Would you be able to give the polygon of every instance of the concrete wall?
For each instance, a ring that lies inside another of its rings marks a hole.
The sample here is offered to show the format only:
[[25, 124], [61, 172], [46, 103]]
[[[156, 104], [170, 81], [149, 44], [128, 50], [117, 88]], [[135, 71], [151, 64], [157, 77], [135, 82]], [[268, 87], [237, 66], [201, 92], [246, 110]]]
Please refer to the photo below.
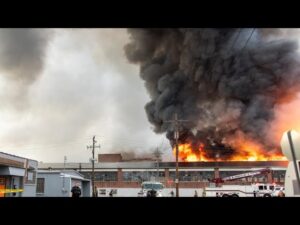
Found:
[[[112, 189], [117, 189], [117, 194], [113, 196], [115, 197], [138, 197], [138, 192], [142, 191], [141, 190], [141, 188], [98, 188], [98, 197], [109, 197], [109, 193], [111, 190]], [[185, 188], [183, 189], [179, 189], [179, 196], [182, 197], [194, 197], [195, 191], [196, 190], [198, 194], [199, 198], [200, 196], [201, 198], [203, 189], [195, 189], [189, 188]], [[171, 197], [171, 196], [170, 192], [173, 191], [175, 196], [176, 190], [171, 188], [165, 188], [162, 193], [164, 197]], [[101, 195], [100, 192], [101, 189], [105, 189], [106, 191], [106, 195]]]
[[24, 190], [22, 194], [22, 197], [35, 197], [36, 195], [36, 184], [25, 184], [24, 186]]
[[44, 194], [37, 193], [36, 195], [42, 197], [68, 197], [70, 196], [71, 186], [71, 180], [69, 177], [65, 177], [64, 180], [64, 184], [65, 192], [62, 191], [63, 187], [63, 178], [62, 176], [61, 178], [59, 173], [55, 174], [57, 173], [51, 174], [52, 173], [48, 174], [38, 174], [37, 178], [45, 178], [44, 189]]

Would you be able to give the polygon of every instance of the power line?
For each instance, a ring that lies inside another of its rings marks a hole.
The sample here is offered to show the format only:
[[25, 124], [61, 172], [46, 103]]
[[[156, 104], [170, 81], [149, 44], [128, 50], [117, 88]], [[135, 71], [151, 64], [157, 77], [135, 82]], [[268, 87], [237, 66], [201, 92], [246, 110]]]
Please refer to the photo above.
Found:
[[[233, 42], [231, 46], [229, 51], [232, 51], [234, 46], [240, 35], [242, 29], [240, 27], [237, 33], [236, 37]], [[207, 70], [207, 73], [211, 75], [213, 69], [216, 62], [216, 59], [214, 62], [210, 64]], [[214, 54], [211, 58], [212, 58], [218, 55], [219, 54], [220, 54], [219, 52], [218, 54]]]
[[230, 48], [232, 50], [235, 44], [238, 39], [242, 29], [240, 27], [238, 33], [236, 36], [235, 41], [234, 39], [233, 43]]
[[246, 47], [252, 36], [255, 30], [255, 28], [253, 28], [252, 31], [245, 44], [241, 51], [243, 51]]

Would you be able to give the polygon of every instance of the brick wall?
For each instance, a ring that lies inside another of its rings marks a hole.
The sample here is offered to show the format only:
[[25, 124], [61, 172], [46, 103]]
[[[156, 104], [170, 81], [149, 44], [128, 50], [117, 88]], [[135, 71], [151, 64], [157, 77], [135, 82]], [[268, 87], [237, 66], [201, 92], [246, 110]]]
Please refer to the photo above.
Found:
[[[95, 184], [98, 188], [137, 188], [141, 187], [141, 182], [135, 181], [123, 181], [123, 174], [122, 169], [119, 168], [117, 174], [117, 181], [96, 181]], [[179, 187], [182, 188], [201, 188], [209, 186], [209, 182], [203, 181], [180, 181], [179, 183]], [[169, 176], [169, 169], [165, 169], [165, 177], [160, 181], [164, 184], [166, 188], [175, 188], [175, 183]], [[234, 180], [236, 181], [227, 181], [222, 185], [249, 185], [252, 183], [250, 180], [246, 181], [238, 180]], [[214, 174], [216, 178], [220, 177], [219, 170], [218, 168], [215, 168]], [[267, 176], [268, 180], [268, 183], [272, 183], [273, 181], [272, 175], [271, 173]]]
[[[100, 181], [96, 181], [95, 184], [97, 188], [140, 188], [141, 186], [141, 182], [131, 181], [130, 182], [110, 181], [104, 182]], [[208, 186], [208, 182], [179, 182], [179, 187], [182, 188], [202, 188]], [[173, 182], [169, 183], [165, 182], [161, 182], [165, 185], [166, 188], [175, 188], [175, 183]]]
[[141, 187], [141, 183], [140, 182], [136, 182], [132, 181], [132, 182], [109, 181], [104, 182], [100, 181], [95, 181], [95, 186], [98, 188], [139, 188]]
[[123, 176], [122, 169], [119, 168], [117, 174], [117, 181], [122, 182], [123, 180]]
[[120, 154], [98, 154], [98, 162], [121, 162], [122, 160], [122, 155]]

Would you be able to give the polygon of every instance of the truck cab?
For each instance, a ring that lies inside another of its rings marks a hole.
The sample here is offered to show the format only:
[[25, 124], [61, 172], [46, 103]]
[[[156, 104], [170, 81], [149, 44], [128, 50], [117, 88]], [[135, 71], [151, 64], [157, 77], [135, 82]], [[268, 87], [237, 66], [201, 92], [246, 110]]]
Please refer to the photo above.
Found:
[[163, 197], [163, 193], [164, 185], [162, 183], [158, 182], [153, 182], [149, 181], [147, 182], [143, 182], [141, 186], [142, 189], [141, 190], [138, 194], [138, 196], [142, 197], [146, 197], [149, 196], [150, 193], [156, 195], [152, 197]]
[[257, 192], [256, 193], [256, 196], [259, 197], [272, 197], [275, 190], [275, 185], [273, 184], [256, 184], [254, 185], [253, 186], [253, 191]]
[[273, 193], [272, 194], [273, 197], [279, 197], [280, 196], [280, 192], [282, 192], [283, 196], [285, 196], [285, 188], [281, 186], [275, 186], [275, 189]]

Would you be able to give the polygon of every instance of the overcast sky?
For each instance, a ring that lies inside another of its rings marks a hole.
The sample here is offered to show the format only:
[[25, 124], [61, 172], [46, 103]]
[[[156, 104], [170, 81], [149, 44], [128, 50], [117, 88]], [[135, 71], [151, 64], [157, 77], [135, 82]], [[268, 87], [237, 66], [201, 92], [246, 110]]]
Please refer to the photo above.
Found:
[[45, 162], [62, 162], [65, 155], [69, 162], [87, 162], [91, 156], [91, 151], [85, 147], [92, 144], [92, 136], [96, 134], [96, 139], [102, 147], [96, 151], [103, 153], [133, 152], [137, 153], [150, 152], [156, 147], [163, 143], [165, 151], [164, 159], [172, 159], [172, 154], [164, 135], [157, 135], [151, 130], [151, 126], [146, 117], [144, 105], [150, 100], [143, 83], [138, 74], [139, 70], [137, 65], [129, 64], [124, 54], [123, 47], [128, 41], [128, 35], [126, 29], [19, 29], [15, 30], [7, 29], [0, 29], [0, 151], [34, 159]]

